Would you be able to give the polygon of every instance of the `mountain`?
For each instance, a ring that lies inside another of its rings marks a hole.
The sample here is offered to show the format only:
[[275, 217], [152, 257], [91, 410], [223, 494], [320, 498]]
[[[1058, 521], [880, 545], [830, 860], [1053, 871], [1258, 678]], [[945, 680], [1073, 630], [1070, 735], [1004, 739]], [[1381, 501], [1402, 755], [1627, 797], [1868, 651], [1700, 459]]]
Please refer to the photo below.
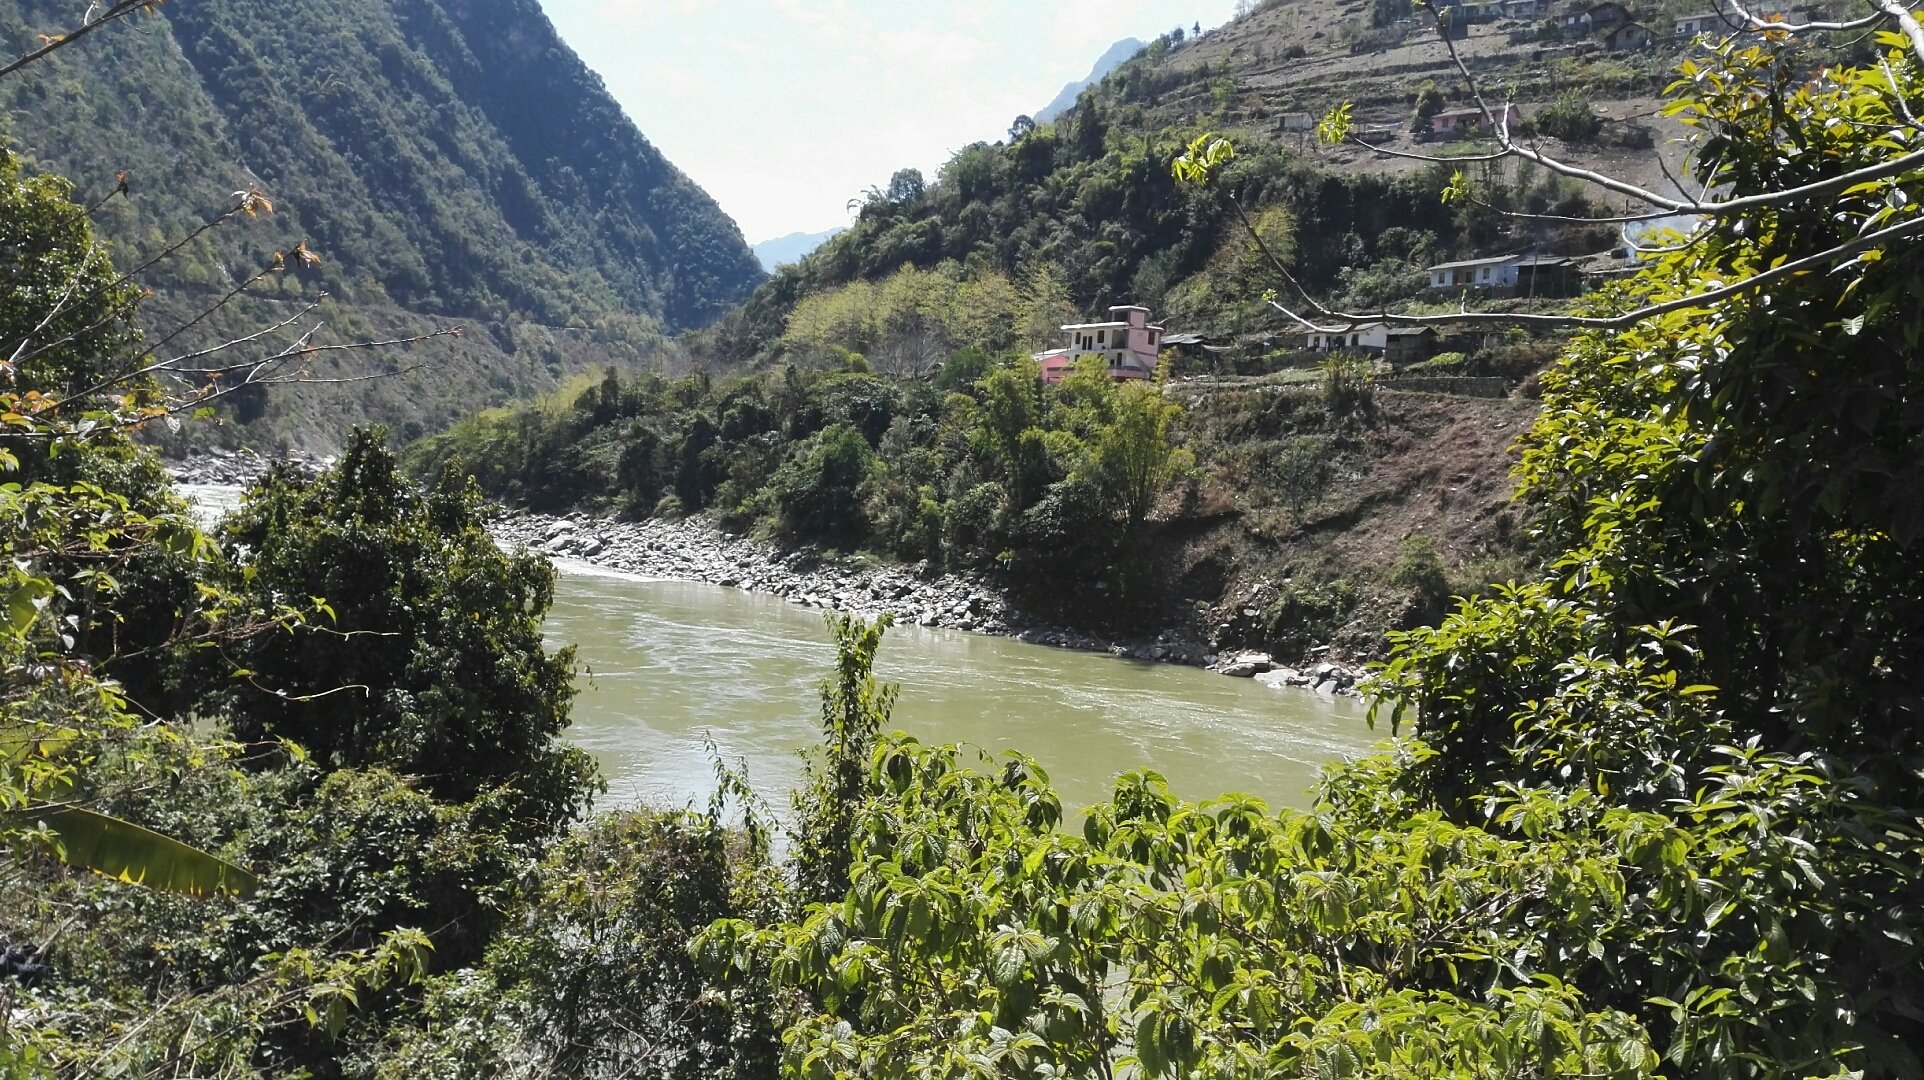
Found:
[[1136, 38], [1125, 38], [1109, 47], [1097, 61], [1085, 79], [1068, 83], [1050, 103], [1032, 116], [1037, 123], [1051, 122], [1072, 107], [1083, 90], [1100, 81], [1144, 48], [1145, 44]]
[[793, 232], [784, 236], [754, 244], [752, 250], [766, 271], [773, 272], [777, 266], [798, 261], [828, 240], [842, 232], [842, 227], [816, 233]]
[[[535, 0], [190, 0], [102, 30], [0, 82], [0, 138], [32, 168], [68, 176], [85, 202], [109, 193], [124, 171], [130, 194], [107, 201], [93, 217], [122, 267], [137, 265], [234, 203], [234, 193], [258, 185], [274, 209], [212, 230], [141, 276], [173, 313], [222, 296], [303, 239], [322, 261], [269, 276], [176, 343], [190, 346], [259, 327], [252, 320], [325, 295], [334, 317], [318, 341], [394, 336], [396, 327], [467, 324], [461, 347], [442, 349], [424, 386], [355, 385], [321, 408], [306, 388], [274, 395], [313, 420], [276, 427], [274, 402], [252, 418], [270, 438], [323, 447], [335, 436], [319, 422], [414, 421], [428, 426], [654, 344], [659, 333], [704, 326], [736, 304], [765, 276], [733, 221], [638, 131], [593, 74], [561, 40]], [[69, 29], [79, 10], [64, 0], [0, 0], [0, 50], [18, 56], [44, 35]], [[397, 368], [423, 359], [403, 353]]]

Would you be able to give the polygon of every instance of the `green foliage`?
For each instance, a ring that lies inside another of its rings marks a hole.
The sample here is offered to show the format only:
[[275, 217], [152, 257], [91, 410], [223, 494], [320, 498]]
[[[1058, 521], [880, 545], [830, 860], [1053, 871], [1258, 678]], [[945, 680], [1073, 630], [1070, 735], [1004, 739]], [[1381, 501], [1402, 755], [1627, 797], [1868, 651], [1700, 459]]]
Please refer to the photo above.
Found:
[[829, 373], [795, 367], [715, 382], [695, 375], [678, 383], [613, 375], [513, 413], [485, 415], [409, 449], [409, 468], [426, 477], [450, 470], [472, 474], [488, 494], [548, 511], [583, 506], [641, 514], [713, 510], [730, 529], [763, 528], [786, 543], [863, 549], [949, 566], [995, 569], [1011, 587], [1078, 619], [1098, 619], [1157, 597], [1146, 574], [1157, 531], [1150, 519], [1157, 498], [1194, 465], [1181, 436], [1182, 411], [1154, 385], [1115, 385], [1101, 365], [1050, 386], [1028, 355], [993, 357], [979, 348], [951, 354], [941, 382], [958, 388], [943, 396], [930, 386], [849, 372]]
[[377, 1076], [485, 1079], [503, 1075], [639, 1076], [666, 1078], [765, 1077], [773, 1075], [777, 1045], [765, 994], [752, 990], [724, 996], [696, 967], [688, 948], [692, 935], [719, 918], [768, 918], [780, 889], [765, 855], [748, 848], [710, 816], [642, 811], [599, 816], [553, 847], [514, 898], [504, 928], [481, 966], [434, 979], [422, 1008], [427, 1024], [400, 1033], [398, 1044], [382, 1054]]
[[380, 431], [359, 431], [335, 465], [316, 478], [279, 468], [254, 488], [220, 533], [235, 568], [233, 591], [269, 611], [285, 597], [316, 598], [330, 618], [283, 635], [257, 637], [225, 652], [245, 672], [214, 698], [240, 738], [288, 738], [333, 767], [381, 765], [419, 778], [425, 790], [451, 803], [485, 798], [496, 804], [523, 838], [546, 838], [583, 808], [592, 767], [583, 751], [560, 745], [571, 691], [572, 651], [545, 652], [540, 623], [552, 598], [554, 571], [536, 556], [503, 554], [482, 527], [480, 496], [470, 483], [447, 476], [425, 493], [403, 480]]
[[0, 341], [6, 342], [14, 389], [63, 397], [85, 391], [131, 364], [137, 357], [139, 334], [134, 322], [138, 288], [120, 279], [104, 249], [95, 244], [88, 214], [71, 200], [72, 186], [57, 177], [24, 175], [19, 157], [9, 149], [0, 148], [0, 235], [7, 237], [8, 256], [0, 266]]
[[846, 424], [836, 424], [810, 437], [770, 479], [765, 490], [774, 507], [776, 527], [787, 538], [810, 537], [849, 547], [865, 538], [869, 528], [863, 508], [868, 488], [876, 478], [879, 467], [876, 457], [861, 433]]
[[1540, 110], [1533, 119], [1535, 131], [1568, 142], [1587, 142], [1595, 140], [1602, 128], [1602, 120], [1591, 105], [1588, 96], [1572, 91], [1559, 96], [1556, 101]]
[[1103, 489], [1121, 509], [1131, 530], [1142, 527], [1158, 495], [1193, 464], [1193, 457], [1186, 451], [1170, 444], [1171, 426], [1183, 414], [1180, 407], [1164, 399], [1159, 388], [1134, 381], [1116, 389], [1109, 419], [1094, 430], [1089, 447], [1090, 469]]
[[1418, 534], [1407, 538], [1401, 543], [1398, 560], [1391, 571], [1389, 579], [1392, 585], [1412, 591], [1425, 601], [1436, 601], [1447, 597], [1448, 583], [1445, 569], [1437, 554], [1434, 542], [1430, 537]]
[[1323, 378], [1323, 392], [1328, 407], [1334, 415], [1341, 417], [1371, 410], [1374, 402], [1374, 373], [1372, 361], [1367, 356], [1339, 353], [1325, 358], [1319, 365]]
[[[1377, 681], [1379, 713], [1414, 730], [1385, 754], [1331, 770], [1313, 812], [1276, 814], [1241, 795], [1185, 805], [1152, 773], [1125, 775], [1074, 836], [1057, 830], [1061, 809], [1036, 763], [889, 737], [875, 751], [849, 840], [849, 889], [780, 923], [721, 920], [697, 941], [700, 955], [723, 978], [774, 982], [789, 1075], [1258, 1076], [1906, 1077], [1918, 1074], [1923, 973], [1917, 795], [1924, 758], [1912, 720], [1921, 679], [1924, 514], [1915, 499], [1917, 412], [1900, 404], [1920, 380], [1919, 269], [1890, 241], [1823, 274], [1783, 275], [1719, 303], [1580, 336], [1545, 382], [1545, 407], [1517, 467], [1550, 559], [1542, 578], [1465, 601], [1439, 626], [1408, 631]], [[1701, 172], [1744, 198], [1884, 165], [1881, 177], [1807, 199], [1777, 197], [1741, 220], [1724, 216], [1593, 306], [1607, 312], [1687, 296], [1920, 214], [1918, 173], [1888, 166], [1907, 146], [1885, 136], [1918, 79], [1914, 58], [1895, 50], [1878, 70], [1829, 69], [1812, 80], [1763, 44], [1686, 65], [1677, 112], [1709, 131]], [[1395, 577], [1421, 593], [1443, 586], [1432, 544], [1411, 543]]]
[[[1448, 175], [1438, 166], [1398, 175], [1328, 171], [1303, 156], [1293, 140], [1201, 131], [1177, 109], [1147, 110], [1142, 105], [1230, 93], [1219, 65], [1156, 64], [1156, 45], [1083, 96], [1059, 127], [1042, 127], [1005, 145], [976, 144], [962, 148], [916, 201], [864, 200], [855, 224], [797, 264], [781, 268], [705, 340], [726, 360], [821, 359], [820, 327], [847, 325], [846, 340], [827, 342], [877, 358], [856, 339], [878, 336], [914, 343], [922, 333], [882, 333], [883, 315], [913, 308], [882, 297], [903, 278], [953, 275], [986, 289], [983, 310], [992, 310], [1012, 281], [1020, 298], [1046, 297], [1035, 276], [1046, 273], [1060, 287], [1059, 302], [1020, 304], [1047, 316], [1022, 318], [1018, 343], [1032, 348], [1056, 345], [1065, 315], [1127, 302], [1150, 305], [1179, 319], [1184, 330], [1246, 334], [1272, 328], [1260, 286], [1225, 269], [1246, 256], [1237, 206], [1294, 241], [1281, 253], [1304, 286], [1321, 293], [1346, 269], [1410, 253], [1377, 237], [1392, 229], [1432, 234], [1444, 250], [1493, 242], [1486, 235], [1468, 236], [1452, 209], [1438, 205], [1434, 194]], [[1005, 324], [992, 333], [960, 338], [945, 329], [934, 346], [908, 349], [927, 370], [939, 364], [953, 346], [1005, 347]], [[1523, 209], [1514, 186], [1497, 186], [1485, 193], [1501, 209]], [[1339, 142], [1355, 125], [1340, 109], [1321, 130]], [[897, 370], [881, 359], [877, 371]]]
[[837, 647], [837, 672], [821, 684], [821, 726], [824, 742], [818, 754], [808, 762], [805, 784], [794, 796], [792, 837], [794, 874], [801, 901], [831, 903], [848, 891], [852, 866], [850, 845], [858, 809], [880, 791], [870, 762], [881, 736], [885, 733], [898, 691], [893, 685], [878, 685], [872, 674], [874, 656], [893, 618], [885, 613], [871, 624], [849, 615], [831, 613], [825, 617]]

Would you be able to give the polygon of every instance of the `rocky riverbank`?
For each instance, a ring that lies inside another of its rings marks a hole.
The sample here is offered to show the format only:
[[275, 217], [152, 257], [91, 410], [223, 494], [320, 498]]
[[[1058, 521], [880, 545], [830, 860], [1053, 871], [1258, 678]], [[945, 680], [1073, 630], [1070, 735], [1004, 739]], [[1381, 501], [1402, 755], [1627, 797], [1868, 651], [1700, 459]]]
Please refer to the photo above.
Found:
[[[184, 484], [243, 486], [251, 484], [265, 473], [275, 461], [245, 448], [234, 450], [209, 448], [188, 458], [169, 460], [166, 468], [176, 482]], [[286, 456], [283, 460], [311, 471], [317, 471], [328, 466], [332, 460], [294, 452]]]
[[[1009, 636], [1035, 644], [1109, 653], [1126, 659], [1203, 666], [1227, 676], [1252, 678], [1272, 686], [1306, 687], [1325, 693], [1352, 693], [1361, 671], [1333, 662], [1291, 668], [1256, 652], [1215, 654], [1203, 643], [1169, 631], [1148, 640], [1117, 641], [1035, 620], [1010, 604], [993, 582], [975, 575], [934, 572], [924, 565], [906, 566], [824, 553], [812, 549], [784, 550], [767, 543], [725, 534], [703, 519], [617, 522], [577, 512], [560, 517], [504, 509], [489, 526], [499, 541], [620, 572], [735, 587], [778, 596], [800, 605], [877, 614], [888, 611], [901, 623]], [[261, 476], [270, 462], [252, 452], [211, 450], [188, 461], [170, 462], [169, 471], [182, 484], [244, 486]], [[296, 457], [295, 463], [314, 470], [326, 466], [324, 461]]]
[[1207, 666], [1226, 675], [1256, 678], [1272, 686], [1307, 686], [1326, 693], [1349, 692], [1359, 673], [1327, 662], [1302, 671], [1273, 663], [1266, 654], [1213, 655], [1202, 644], [1165, 633], [1148, 641], [1116, 641], [1036, 621], [1008, 603], [994, 583], [975, 575], [933, 572], [924, 565], [905, 566], [837, 556], [810, 549], [785, 551], [769, 544], [723, 533], [702, 519], [617, 522], [578, 513], [557, 517], [509, 510], [490, 524], [496, 538], [559, 558], [580, 560], [601, 568], [647, 576], [697, 581], [776, 595], [801, 605], [876, 614], [887, 611], [904, 623], [1010, 636], [1032, 643], [1109, 653], [1129, 659]]

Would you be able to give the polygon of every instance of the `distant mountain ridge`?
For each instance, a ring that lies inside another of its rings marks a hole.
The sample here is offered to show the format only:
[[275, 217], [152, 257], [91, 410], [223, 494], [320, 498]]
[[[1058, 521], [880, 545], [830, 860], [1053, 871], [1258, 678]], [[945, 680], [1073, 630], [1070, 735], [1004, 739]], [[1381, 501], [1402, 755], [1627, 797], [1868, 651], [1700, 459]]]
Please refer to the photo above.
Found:
[[1039, 123], [1051, 122], [1072, 107], [1083, 90], [1097, 83], [1144, 48], [1146, 43], [1134, 38], [1126, 38], [1111, 45], [1096, 62], [1086, 79], [1067, 83], [1052, 101], [1034, 114], [1032, 119]]
[[821, 232], [812, 233], [796, 232], [754, 244], [752, 249], [766, 271], [773, 272], [777, 266], [798, 261], [828, 240], [845, 230], [839, 227]]

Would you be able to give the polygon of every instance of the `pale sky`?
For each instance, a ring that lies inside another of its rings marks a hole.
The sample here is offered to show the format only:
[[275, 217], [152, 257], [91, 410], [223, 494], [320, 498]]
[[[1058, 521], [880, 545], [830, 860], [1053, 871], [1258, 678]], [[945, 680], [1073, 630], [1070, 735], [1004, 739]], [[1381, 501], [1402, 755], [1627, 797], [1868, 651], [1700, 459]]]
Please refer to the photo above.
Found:
[[1065, 83], [1082, 78], [1109, 44], [1131, 36], [1146, 41], [1177, 26], [1218, 26], [1234, 11], [1233, 0], [541, 0], [563, 37], [600, 76], [646, 137], [714, 197], [753, 244], [795, 231], [814, 232], [848, 224], [847, 202], [903, 166], [918, 166], [930, 180], [953, 151], [974, 141], [1003, 139], [1013, 118], [1045, 107]]

